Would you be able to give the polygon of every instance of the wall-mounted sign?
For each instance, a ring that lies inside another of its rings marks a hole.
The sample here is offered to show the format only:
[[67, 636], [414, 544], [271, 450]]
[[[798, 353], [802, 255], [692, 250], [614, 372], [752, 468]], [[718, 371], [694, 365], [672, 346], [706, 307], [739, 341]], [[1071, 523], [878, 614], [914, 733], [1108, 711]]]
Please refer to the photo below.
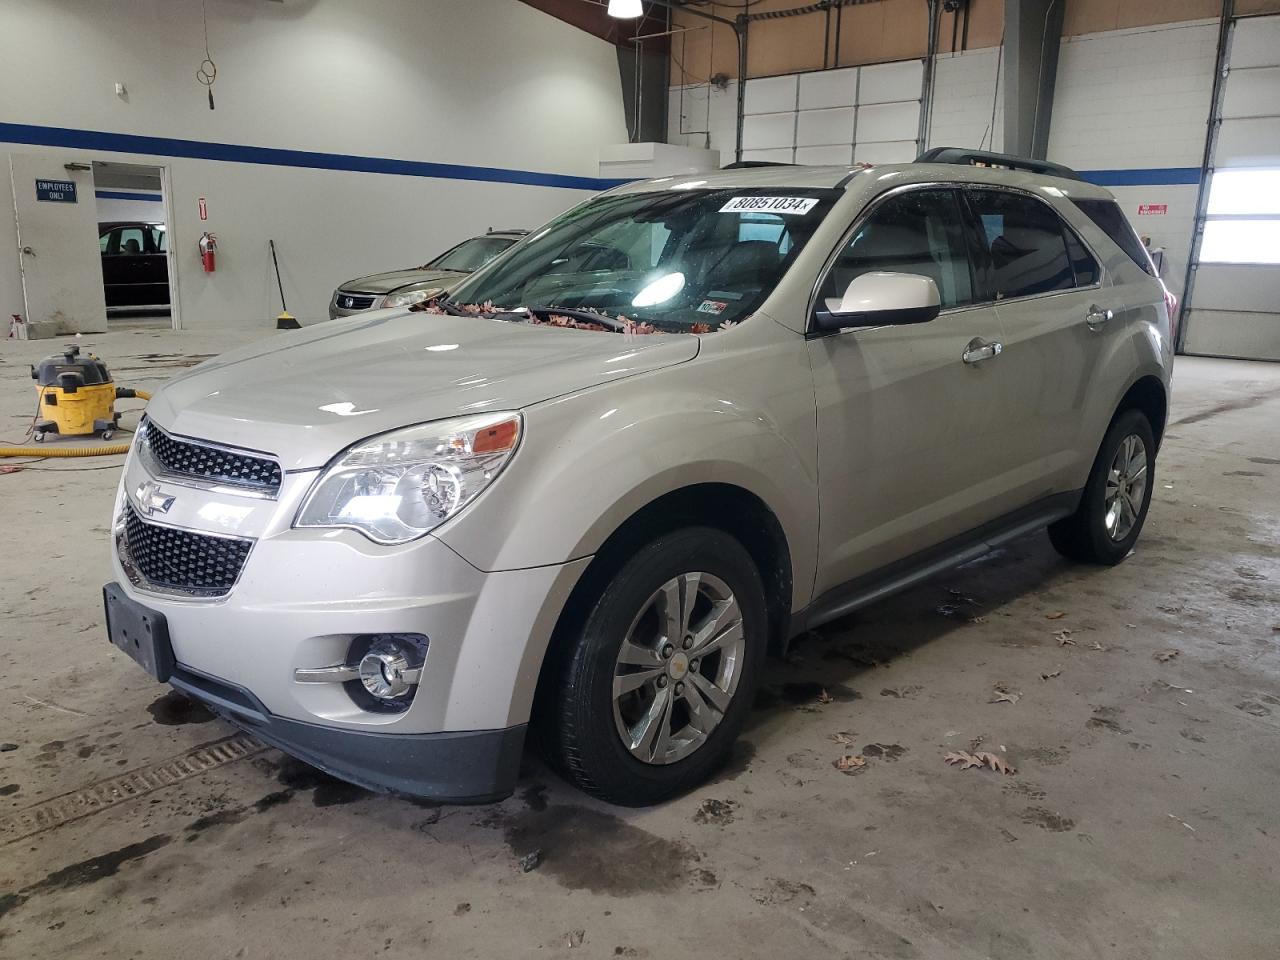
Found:
[[202, 221], [207, 221], [208, 219], [207, 203], [205, 198], [202, 197], [198, 199], [198, 209], [199, 219]]
[[1140, 204], [1138, 208], [1138, 216], [1157, 215], [1167, 215], [1168, 208], [1168, 204]]
[[37, 201], [50, 202], [77, 203], [76, 183], [71, 181], [43, 180], [38, 178], [35, 182]]

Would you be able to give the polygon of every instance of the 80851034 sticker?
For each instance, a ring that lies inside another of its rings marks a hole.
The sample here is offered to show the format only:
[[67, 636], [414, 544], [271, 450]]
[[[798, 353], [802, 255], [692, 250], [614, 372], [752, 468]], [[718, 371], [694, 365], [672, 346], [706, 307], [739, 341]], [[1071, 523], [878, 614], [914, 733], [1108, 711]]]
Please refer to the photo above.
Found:
[[723, 213], [736, 212], [760, 212], [791, 215], [805, 215], [819, 202], [817, 198], [808, 197], [764, 196], [741, 196], [731, 198], [718, 211]]

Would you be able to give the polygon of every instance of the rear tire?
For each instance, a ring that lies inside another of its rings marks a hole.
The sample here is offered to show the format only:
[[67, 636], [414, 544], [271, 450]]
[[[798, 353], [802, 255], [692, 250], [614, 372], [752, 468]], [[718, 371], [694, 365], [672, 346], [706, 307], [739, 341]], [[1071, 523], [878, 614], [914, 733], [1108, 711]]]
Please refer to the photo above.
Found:
[[1148, 511], [1154, 481], [1155, 443], [1150, 422], [1141, 411], [1130, 409], [1118, 414], [1105, 435], [1077, 509], [1072, 515], [1053, 524], [1048, 529], [1050, 540], [1059, 553], [1071, 560], [1104, 565], [1115, 565], [1127, 556], [1139, 536]]
[[768, 623], [763, 584], [752, 558], [735, 538], [713, 528], [688, 528], [659, 537], [635, 553], [601, 589], [553, 680], [554, 709], [550, 711], [544, 744], [554, 764], [576, 787], [619, 806], [644, 806], [678, 796], [701, 784], [724, 762], [747, 717], [766, 647]]

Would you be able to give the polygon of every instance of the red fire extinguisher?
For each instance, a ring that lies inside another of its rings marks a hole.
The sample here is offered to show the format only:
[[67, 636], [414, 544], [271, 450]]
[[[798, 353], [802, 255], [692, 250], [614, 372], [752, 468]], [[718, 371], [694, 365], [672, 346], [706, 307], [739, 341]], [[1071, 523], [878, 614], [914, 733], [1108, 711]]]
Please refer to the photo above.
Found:
[[217, 243], [215, 234], [204, 232], [198, 243], [203, 268], [206, 273], [215, 273]]

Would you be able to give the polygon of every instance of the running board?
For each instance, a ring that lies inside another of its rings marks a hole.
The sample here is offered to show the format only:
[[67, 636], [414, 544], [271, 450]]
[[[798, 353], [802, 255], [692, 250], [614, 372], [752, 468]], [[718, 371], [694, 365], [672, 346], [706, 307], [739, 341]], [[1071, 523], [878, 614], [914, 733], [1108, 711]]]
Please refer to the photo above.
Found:
[[1073, 513], [1079, 504], [1082, 490], [1046, 498], [964, 534], [829, 590], [792, 617], [790, 636], [795, 636], [835, 620], [886, 597], [911, 587], [937, 574], [977, 559], [1011, 541], [1040, 529]]

